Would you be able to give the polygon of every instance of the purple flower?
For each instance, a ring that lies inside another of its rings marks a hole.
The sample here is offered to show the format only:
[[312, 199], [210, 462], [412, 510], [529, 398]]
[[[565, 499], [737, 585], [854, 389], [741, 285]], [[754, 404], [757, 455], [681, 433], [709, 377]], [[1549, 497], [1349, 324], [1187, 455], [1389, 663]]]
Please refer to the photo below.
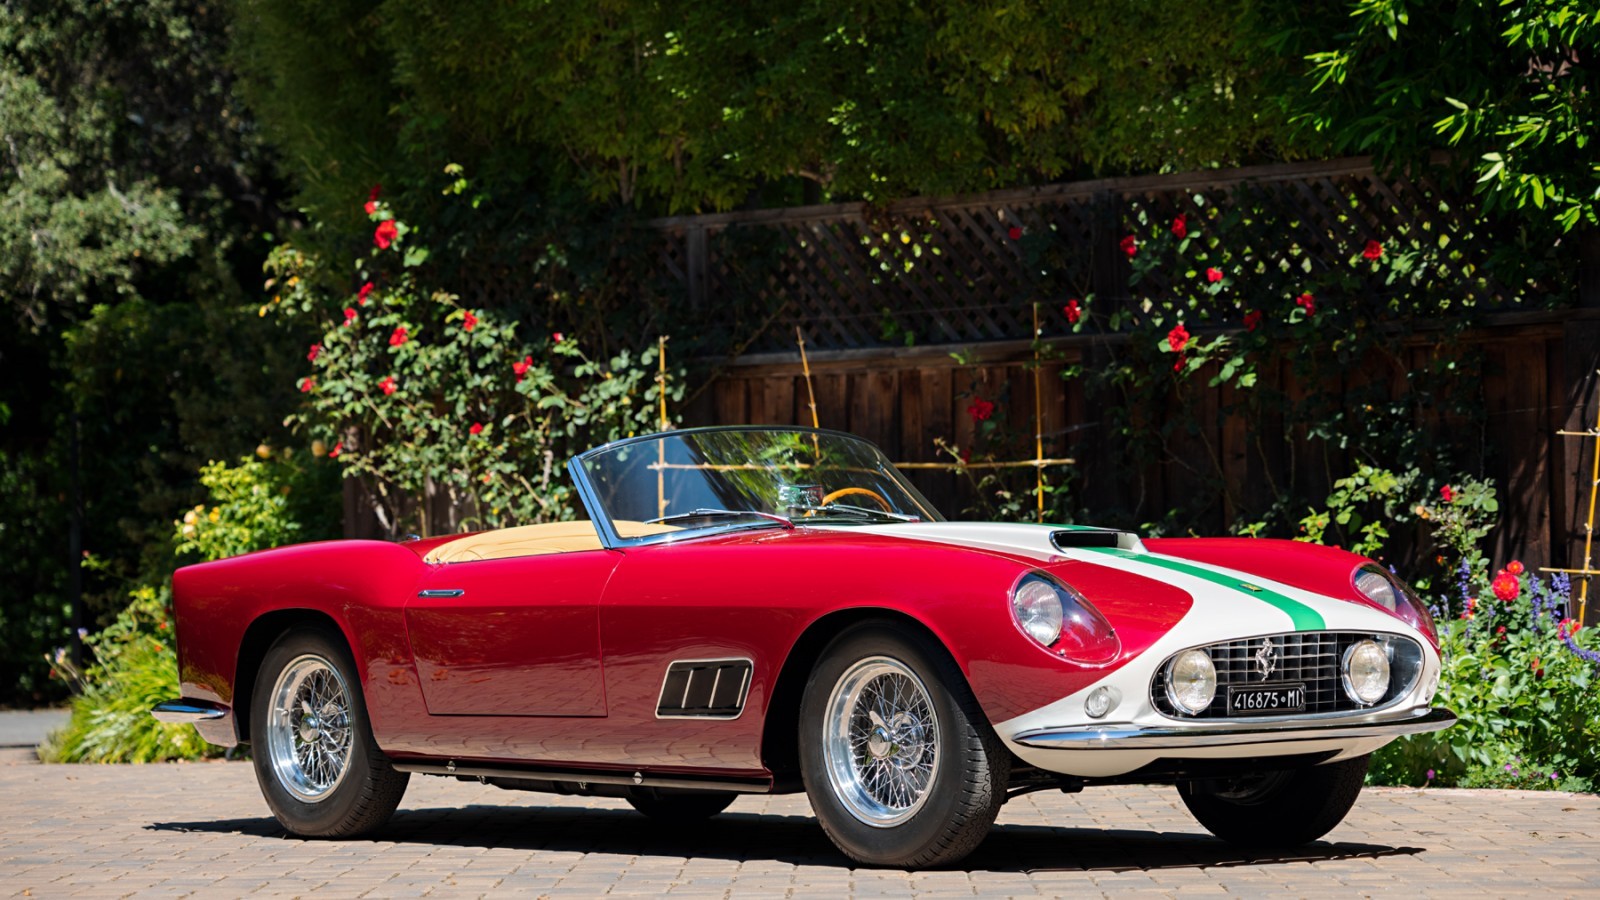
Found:
[[1561, 633], [1561, 639], [1566, 648], [1575, 655], [1589, 663], [1600, 666], [1600, 652], [1587, 650], [1578, 646], [1575, 641], [1574, 636], [1570, 633]]
[[1431, 768], [1426, 771], [1425, 775], [1426, 781], [1430, 782], [1435, 779], [1436, 774], [1434, 769]]
[[1505, 771], [1509, 772], [1513, 772], [1513, 764], [1507, 763], [1504, 767]]

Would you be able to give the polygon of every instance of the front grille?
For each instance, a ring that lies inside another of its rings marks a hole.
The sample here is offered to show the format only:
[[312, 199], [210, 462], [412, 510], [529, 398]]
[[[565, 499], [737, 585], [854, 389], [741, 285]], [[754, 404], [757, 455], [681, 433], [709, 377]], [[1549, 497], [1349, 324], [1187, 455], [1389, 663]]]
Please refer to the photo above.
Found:
[[[1251, 686], [1303, 683], [1306, 689], [1306, 709], [1290, 715], [1314, 715], [1376, 708], [1409, 691], [1415, 680], [1413, 659], [1420, 661], [1420, 649], [1414, 642], [1402, 637], [1360, 632], [1301, 632], [1257, 637], [1202, 646], [1210, 656], [1217, 673], [1217, 698], [1205, 711], [1191, 717], [1176, 710], [1166, 695], [1166, 662], [1158, 670], [1151, 684], [1151, 700], [1156, 709], [1164, 715], [1186, 719], [1252, 718], [1256, 716], [1231, 716], [1226, 699], [1229, 686]], [[1391, 683], [1389, 694], [1375, 705], [1363, 708], [1343, 690], [1340, 667], [1344, 652], [1362, 639], [1390, 643]], [[1259, 659], [1268, 640], [1274, 644], [1274, 664], [1269, 673], [1263, 676]]]

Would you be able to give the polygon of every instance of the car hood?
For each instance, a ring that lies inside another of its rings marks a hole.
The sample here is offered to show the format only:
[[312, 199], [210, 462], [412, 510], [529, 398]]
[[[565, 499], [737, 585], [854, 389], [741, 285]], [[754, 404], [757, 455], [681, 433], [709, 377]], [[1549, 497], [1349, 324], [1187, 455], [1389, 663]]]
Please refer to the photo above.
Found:
[[[1004, 553], [1037, 562], [1040, 567], [1072, 584], [1074, 570], [1085, 564], [1109, 568], [1177, 588], [1190, 595], [1194, 604], [1185, 617], [1186, 631], [1198, 644], [1209, 631], [1221, 636], [1333, 629], [1386, 631], [1413, 634], [1413, 628], [1386, 611], [1356, 599], [1346, 586], [1349, 573], [1362, 558], [1335, 548], [1316, 548], [1329, 558], [1330, 570], [1343, 573], [1339, 582], [1323, 577], [1320, 584], [1296, 583], [1180, 555], [1182, 540], [1151, 541], [1166, 552], [1153, 552], [1135, 536], [1118, 533], [1115, 546], [1072, 546], [1085, 536], [1098, 533], [1109, 544], [1109, 533], [1078, 527], [1022, 524], [941, 522], [872, 526], [863, 530], [904, 539], [954, 545], [980, 551]], [[1278, 542], [1258, 541], [1260, 555], [1272, 555]], [[1052, 536], [1065, 531], [1059, 543]]]

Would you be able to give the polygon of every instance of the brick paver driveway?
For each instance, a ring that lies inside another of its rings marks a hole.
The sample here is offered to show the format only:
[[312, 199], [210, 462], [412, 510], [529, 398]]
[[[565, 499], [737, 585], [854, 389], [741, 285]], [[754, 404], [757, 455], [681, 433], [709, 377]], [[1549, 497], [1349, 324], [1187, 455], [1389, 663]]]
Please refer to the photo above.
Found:
[[1347, 821], [1324, 841], [1283, 856], [1245, 856], [1210, 838], [1190, 819], [1171, 787], [1101, 788], [1072, 796], [1043, 792], [1011, 801], [987, 842], [958, 869], [917, 873], [856, 869], [830, 847], [801, 796], [741, 799], [724, 815], [688, 831], [657, 826], [615, 801], [527, 794], [415, 775], [402, 808], [379, 840], [323, 842], [288, 839], [268, 814], [247, 763], [143, 766], [43, 766], [24, 751], [0, 751], [0, 894], [41, 897], [199, 894], [208, 898], [249, 895], [402, 896], [669, 894], [675, 897], [1022, 896], [1223, 893], [1347, 897], [1368, 894], [1432, 896], [1600, 894], [1600, 797], [1565, 794], [1368, 789]]

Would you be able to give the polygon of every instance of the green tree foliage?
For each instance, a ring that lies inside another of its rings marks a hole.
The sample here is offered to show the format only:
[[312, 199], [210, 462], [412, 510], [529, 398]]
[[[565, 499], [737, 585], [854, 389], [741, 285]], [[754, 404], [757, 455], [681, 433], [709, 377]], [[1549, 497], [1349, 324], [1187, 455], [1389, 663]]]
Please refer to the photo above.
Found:
[[79, 435], [84, 549], [95, 564], [85, 574], [89, 628], [127, 595], [129, 580], [156, 581], [171, 567], [166, 522], [172, 510], [193, 502], [195, 468], [207, 459], [231, 455], [275, 433], [293, 388], [270, 376], [280, 336], [248, 306], [242, 279], [254, 282], [265, 247], [262, 238], [278, 216], [261, 142], [232, 95], [232, 77], [223, 66], [230, 28], [223, 8], [182, 0], [25, 0], [0, 4], [0, 298], [7, 318], [0, 337], [0, 457], [0, 483], [6, 487], [0, 530], [8, 551], [0, 565], [0, 685], [0, 702], [35, 699], [45, 690], [46, 652], [68, 642], [69, 574], [68, 532], [72, 511], [71, 434]]
[[1476, 170], [1490, 208], [1526, 209], [1532, 221], [1550, 220], [1569, 230], [1581, 223], [1600, 225], [1600, 163], [1590, 142], [1600, 128], [1600, 105], [1594, 68], [1600, 49], [1600, 9], [1586, 0], [1455, 0], [1422, 4], [1411, 0], [1362, 0], [1316, 7], [1308, 16], [1301, 6], [1263, 5], [1263, 29], [1289, 61], [1303, 57], [1308, 68], [1303, 74], [1289, 64], [1281, 95], [1295, 122], [1328, 141], [1333, 152], [1373, 153], [1392, 161], [1407, 163], [1433, 147], [1449, 147]]
[[830, 2], [713, 4], [644, 0], [572, 4], [535, 0], [491, 5], [415, 2], [240, 0], [240, 59], [253, 103], [302, 184], [308, 206], [333, 220], [349, 219], [347, 200], [373, 181], [409, 180], [404, 167], [431, 175], [443, 159], [455, 160], [494, 183], [551, 179], [577, 184], [592, 198], [663, 212], [727, 209], [768, 187], [812, 182], [817, 197], [881, 200], [917, 193], [946, 193], [1049, 180], [1094, 170], [1198, 166], [1250, 158], [1275, 133], [1276, 115], [1254, 92], [1260, 52], [1234, 36], [1243, 11], [1239, 4], [1032, 0], [855, 6]]

